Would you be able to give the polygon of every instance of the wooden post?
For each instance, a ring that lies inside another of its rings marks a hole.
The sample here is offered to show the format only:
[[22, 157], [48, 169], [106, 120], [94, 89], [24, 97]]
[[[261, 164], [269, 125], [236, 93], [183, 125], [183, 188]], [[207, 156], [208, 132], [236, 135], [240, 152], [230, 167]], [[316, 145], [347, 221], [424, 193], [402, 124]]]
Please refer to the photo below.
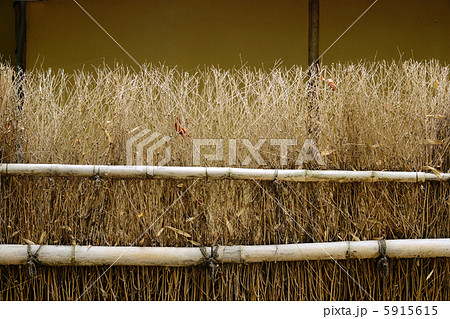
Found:
[[14, 1], [13, 5], [15, 13], [15, 17], [16, 49], [16, 66], [17, 72], [24, 72], [25, 68], [26, 59], [25, 55], [26, 49], [25, 50], [26, 32], [26, 1]]
[[314, 65], [318, 65], [319, 49], [319, 0], [309, 0], [309, 23], [308, 46], [308, 65], [310, 68]]
[[[26, 65], [26, 1], [14, 1], [13, 6], [15, 14], [15, 24], [16, 46], [16, 75], [18, 79], [18, 91], [17, 93], [19, 98], [18, 105], [18, 110], [21, 111], [23, 106], [23, 100], [24, 96], [22, 83]], [[19, 149], [19, 155], [21, 153]]]
[[309, 77], [308, 86], [308, 119], [307, 117], [308, 134], [311, 139], [316, 140], [318, 133], [318, 109], [316, 89], [318, 80], [319, 49], [319, 0], [309, 0], [309, 15], [308, 50], [308, 73]]

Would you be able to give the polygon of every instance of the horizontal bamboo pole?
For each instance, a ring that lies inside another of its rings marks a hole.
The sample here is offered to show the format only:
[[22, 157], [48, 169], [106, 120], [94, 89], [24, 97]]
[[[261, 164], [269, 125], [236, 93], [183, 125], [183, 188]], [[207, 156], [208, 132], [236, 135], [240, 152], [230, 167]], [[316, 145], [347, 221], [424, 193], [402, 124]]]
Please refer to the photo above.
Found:
[[380, 181], [401, 182], [450, 181], [450, 173], [443, 173], [439, 175], [421, 172], [363, 171], [316, 170], [274, 169], [255, 169], [224, 167], [181, 167], [159, 166], [123, 166], [89, 165], [43, 164], [13, 164], [0, 164], [0, 175], [63, 177], [90, 177], [111, 178], [167, 178], [190, 179], [197, 178], [224, 179], [257, 180], [307, 182], [376, 182]]
[[[54, 266], [96, 266], [107, 265], [126, 266], [193, 266], [201, 264], [205, 261], [200, 249], [196, 247], [113, 247], [91, 246], [62, 246], [44, 245], [39, 249], [39, 245], [0, 245], [0, 265], [25, 265], [29, 259], [28, 248], [33, 255], [40, 249], [35, 257], [40, 264]], [[372, 259], [380, 256], [380, 241], [373, 240], [369, 241], [354, 241], [273, 245], [237, 246], [218, 246], [216, 259], [218, 263], [244, 263], [316, 260]], [[450, 257], [450, 238], [443, 239], [422, 239], [386, 240], [386, 257], [391, 258], [425, 258]], [[206, 251], [209, 257], [212, 248], [207, 247]]]

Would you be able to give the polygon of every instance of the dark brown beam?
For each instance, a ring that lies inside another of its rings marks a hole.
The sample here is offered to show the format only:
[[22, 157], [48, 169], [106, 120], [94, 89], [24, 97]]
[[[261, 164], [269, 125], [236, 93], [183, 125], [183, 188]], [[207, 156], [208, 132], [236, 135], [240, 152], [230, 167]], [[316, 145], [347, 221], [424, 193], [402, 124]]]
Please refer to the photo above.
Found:
[[16, 45], [16, 67], [17, 71], [25, 71], [26, 61], [26, 1], [14, 1], [13, 5], [15, 13], [15, 23]]
[[[16, 53], [16, 72], [18, 88], [17, 94], [19, 99], [18, 102], [18, 111], [22, 110], [23, 106], [23, 100], [24, 96], [22, 82], [24, 74], [26, 67], [26, 1], [14, 1], [13, 6], [15, 14], [15, 24], [16, 46], [15, 55]], [[20, 158], [20, 151], [19, 156]]]
[[308, 46], [308, 66], [310, 67], [314, 64], [318, 64], [319, 52], [319, 0], [309, 0], [309, 23]]
[[319, 113], [318, 106], [316, 88], [317, 90], [319, 57], [319, 0], [309, 0], [309, 19], [308, 52], [308, 73], [309, 77], [308, 84], [308, 104], [307, 125], [309, 138], [314, 140], [318, 137], [319, 129], [318, 123], [319, 123], [318, 117]]

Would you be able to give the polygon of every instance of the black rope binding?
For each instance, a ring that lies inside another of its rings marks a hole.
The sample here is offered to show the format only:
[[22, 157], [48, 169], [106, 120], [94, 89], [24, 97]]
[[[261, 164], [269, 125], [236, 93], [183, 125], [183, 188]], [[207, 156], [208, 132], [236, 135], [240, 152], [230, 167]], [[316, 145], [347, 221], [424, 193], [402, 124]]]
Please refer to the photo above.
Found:
[[203, 246], [199, 248], [203, 256], [203, 265], [209, 268], [210, 274], [210, 279], [216, 280], [216, 271], [218, 267], [218, 259], [217, 261], [218, 255], [218, 250], [219, 246], [212, 246], [211, 248], [210, 255], [208, 255], [208, 254], [205, 247]]
[[381, 277], [386, 278], [389, 276], [389, 263], [388, 259], [386, 255], [386, 243], [385, 239], [382, 239], [378, 241], [380, 257], [377, 264], [379, 273], [380, 273]]
[[95, 187], [96, 189], [100, 189], [102, 185], [102, 181], [101, 177], [97, 174], [95, 174], [93, 178], [95, 182]]
[[31, 250], [31, 246], [29, 243], [27, 246], [28, 261], [27, 259], [28, 272], [30, 277], [34, 277], [36, 273], [36, 264], [40, 264], [38, 257], [39, 252], [42, 246], [39, 246], [39, 247], [35, 253], [33, 254]]
[[278, 178], [278, 171], [279, 170], [275, 169], [275, 177], [273, 182], [276, 188], [278, 188], [278, 187], [280, 184], [280, 182]]

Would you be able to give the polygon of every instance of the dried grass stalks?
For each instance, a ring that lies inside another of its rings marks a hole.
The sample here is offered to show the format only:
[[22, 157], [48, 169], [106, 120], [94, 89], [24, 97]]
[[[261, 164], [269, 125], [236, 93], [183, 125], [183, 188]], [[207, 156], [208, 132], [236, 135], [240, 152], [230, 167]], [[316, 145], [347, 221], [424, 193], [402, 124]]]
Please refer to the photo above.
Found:
[[[393, 183], [301, 184], [244, 181], [100, 180], [64, 178], [1, 177], [0, 244], [25, 243], [23, 239], [50, 244], [173, 246], [292, 243], [387, 238], [450, 238], [448, 185], [440, 182], [411, 185]], [[93, 73], [79, 71], [72, 75], [59, 71], [32, 71], [25, 76], [23, 111], [17, 114], [16, 84], [10, 67], [2, 65], [0, 69], [0, 149], [2, 162], [126, 165], [125, 141], [135, 127], [145, 128], [171, 136], [172, 160], [169, 165], [192, 165], [192, 138], [237, 138], [237, 167], [249, 153], [239, 139], [249, 139], [254, 146], [259, 138], [272, 139], [289, 138], [299, 140], [299, 147], [307, 137], [307, 110], [306, 73], [298, 68], [276, 68], [269, 71], [245, 69], [225, 70], [210, 68], [189, 73], [164, 67], [149, 67], [137, 74], [121, 66], [100, 68]], [[330, 66], [321, 69], [321, 76], [334, 79], [338, 90], [333, 90], [324, 83], [318, 85], [319, 130], [316, 142], [325, 159], [327, 169], [388, 170], [422, 170], [426, 166], [446, 172], [450, 169], [450, 91], [449, 68], [435, 61], [420, 63], [411, 61], [402, 63], [374, 63]], [[390, 260], [389, 278], [381, 277], [376, 260], [340, 262], [360, 287], [333, 262], [295, 262], [221, 266], [215, 278], [210, 278], [207, 268], [116, 267], [108, 271], [82, 298], [92, 300], [315, 300], [371, 299], [450, 300], [450, 263], [448, 259], [419, 260]], [[0, 266], [0, 300], [76, 300], [105, 268], [38, 267], [31, 278], [26, 267]], [[267, 167], [279, 168], [279, 146], [271, 146], [267, 141], [260, 150]], [[286, 168], [293, 168], [298, 152], [292, 146]], [[190, 136], [182, 137], [175, 129], [176, 116]], [[203, 157], [201, 165], [228, 166], [228, 162], [209, 162]], [[253, 160], [248, 167], [258, 167]], [[226, 146], [223, 158], [228, 159]]]

